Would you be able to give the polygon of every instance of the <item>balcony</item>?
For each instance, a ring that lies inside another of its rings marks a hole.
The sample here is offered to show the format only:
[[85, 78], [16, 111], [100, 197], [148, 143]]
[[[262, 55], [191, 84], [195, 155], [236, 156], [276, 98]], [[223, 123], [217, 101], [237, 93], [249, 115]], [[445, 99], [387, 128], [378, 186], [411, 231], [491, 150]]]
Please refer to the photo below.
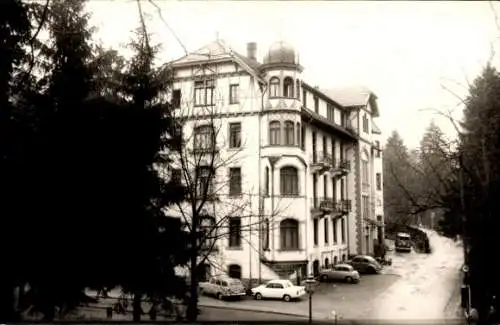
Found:
[[311, 155], [310, 166], [311, 172], [316, 173], [322, 174], [332, 169], [333, 165], [334, 167], [332, 156], [325, 152], [313, 152], [312, 157]]
[[335, 162], [335, 164], [332, 164], [330, 171], [333, 176], [341, 177], [347, 175], [351, 170], [351, 162], [345, 159], [340, 159]]
[[200, 155], [205, 156], [205, 155], [209, 156], [217, 154], [219, 152], [219, 148], [216, 146], [196, 146], [189, 150], [192, 155]]
[[334, 211], [335, 211], [335, 203], [333, 199], [332, 198], [322, 197], [311, 198], [311, 211], [314, 215], [318, 215], [323, 214], [323, 215], [328, 214]]
[[346, 214], [352, 211], [352, 204], [351, 200], [341, 200], [337, 202], [337, 209], [340, 213], [345, 214]]

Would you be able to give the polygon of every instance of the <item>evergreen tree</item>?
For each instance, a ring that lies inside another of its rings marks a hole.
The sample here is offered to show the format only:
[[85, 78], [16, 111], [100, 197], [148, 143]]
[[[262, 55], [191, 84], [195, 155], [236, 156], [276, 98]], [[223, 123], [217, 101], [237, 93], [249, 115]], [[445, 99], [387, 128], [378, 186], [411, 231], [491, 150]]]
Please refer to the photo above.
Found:
[[[158, 150], [156, 155], [151, 157], [155, 163], [165, 166], [169, 162], [164, 160], [165, 156], [158, 154], [166, 149], [173, 151], [179, 150], [180, 134], [176, 133], [175, 122], [168, 112], [171, 108], [162, 100], [162, 96], [166, 94], [169, 85], [161, 70], [154, 67], [154, 59], [160, 48], [158, 45], [150, 45], [151, 36], [148, 32], [141, 11], [139, 2], [140, 26], [136, 29], [134, 36], [129, 45], [135, 53], [134, 57], [128, 62], [121, 91], [131, 107], [135, 110], [150, 112], [158, 115], [158, 122], [162, 125], [164, 134], [169, 134], [168, 138], [159, 135], [155, 142], [149, 144]], [[154, 269], [144, 267], [143, 251], [139, 249], [131, 255], [133, 272], [130, 276], [130, 281], [124, 286], [125, 290], [134, 293], [134, 321], [140, 321], [141, 315], [141, 300], [144, 295], [164, 297], [166, 295], [186, 291], [180, 286], [173, 285], [179, 282], [172, 273], [166, 274], [161, 274], [152, 281], [145, 281]], [[164, 216], [162, 210], [168, 204], [182, 200], [184, 192], [180, 185], [171, 182], [167, 184], [159, 176], [155, 170], [149, 169], [146, 173], [145, 178], [156, 184], [157, 191], [151, 192], [144, 196], [143, 204], [146, 216], [150, 215], [161, 220]], [[171, 245], [171, 248], [176, 247], [177, 251], [170, 250], [170, 255], [175, 254], [185, 262], [183, 258], [187, 246]], [[157, 253], [165, 257], [164, 261], [169, 264], [167, 269], [172, 272], [175, 264], [168, 262], [170, 256], [165, 256], [162, 247]], [[144, 238], [134, 237], [132, 245], [138, 248], [142, 246], [140, 242]], [[178, 241], [183, 244], [187, 245], [187, 241]], [[173, 231], [169, 226], [163, 228]]]
[[[130, 104], [94, 96], [93, 90], [108, 87], [97, 84], [96, 79], [107, 85], [106, 76], [99, 76], [93, 69], [90, 42], [91, 29], [87, 27], [88, 16], [83, 12], [84, 2], [73, 0], [58, 0], [52, 2], [48, 12], [51, 43], [38, 44], [43, 56], [38, 61], [46, 73], [40, 80], [41, 91], [33, 101], [25, 103], [18, 99], [16, 109], [30, 107], [36, 114], [36, 125], [21, 123], [20, 127], [11, 127], [13, 119], [7, 115], [2, 120], [12, 141], [1, 146], [1, 157], [10, 157], [9, 163], [2, 161], [1, 173], [9, 178], [3, 178], [4, 193], [9, 193], [1, 209], [13, 217], [2, 219], [3, 238], [18, 238], [20, 245], [5, 242], [1, 247], [10, 247], [4, 258], [9, 270], [2, 283], [1, 298], [5, 301], [0, 312], [1, 320], [13, 320], [13, 287], [29, 284], [30, 289], [24, 298], [25, 307], [31, 306], [43, 313], [45, 320], [53, 320], [56, 307], [63, 312], [76, 307], [85, 298], [84, 288], [110, 288], [118, 286], [153, 296], [171, 294], [183, 288], [173, 272], [174, 266], [186, 262], [183, 253], [186, 246], [179, 220], [166, 218], [163, 209], [174, 201], [182, 198], [183, 191], [178, 185], [164, 182], [153, 167], [158, 161], [167, 162], [159, 153], [176, 142], [172, 121], [165, 118], [165, 105], [147, 105], [158, 93], [153, 82], [144, 82]], [[11, 21], [1, 21], [8, 28], [15, 27], [13, 15], [8, 17]], [[13, 3], [11, 14], [19, 7], [20, 3]], [[3, 73], [1, 77], [12, 79], [11, 73]], [[13, 30], [7, 35], [16, 36], [19, 31]], [[19, 64], [12, 58], [10, 67]], [[37, 132], [24, 132], [30, 128]]]
[[498, 163], [500, 156], [500, 75], [496, 69], [488, 65], [470, 87], [468, 96], [465, 102], [464, 119], [463, 125], [464, 130], [461, 140], [460, 152], [464, 189], [464, 196], [466, 223], [466, 234], [470, 241], [470, 250], [469, 260], [472, 292], [473, 306], [478, 309], [481, 323], [485, 321], [492, 295], [498, 295], [500, 291], [500, 283], [495, 272], [496, 268], [492, 263], [491, 256], [488, 252], [496, 251], [499, 247], [496, 231], [500, 225], [497, 217], [500, 212], [500, 207], [498, 200], [500, 193], [500, 167]]
[[411, 205], [408, 197], [411, 185], [410, 174], [411, 176], [410, 159], [407, 148], [398, 132], [394, 130], [391, 135], [387, 140], [384, 151], [384, 209], [387, 223], [398, 223], [407, 224], [409, 221], [409, 215], [411, 211]]
[[0, 171], [2, 199], [0, 206], [0, 211], [2, 218], [0, 225], [0, 244], [2, 248], [2, 264], [8, 265], [0, 280], [0, 322], [12, 322], [17, 320], [14, 308], [14, 299], [13, 292], [14, 288], [21, 280], [19, 276], [19, 250], [16, 245], [12, 245], [11, 238], [16, 238], [20, 235], [21, 225], [18, 214], [18, 208], [20, 204], [25, 204], [19, 195], [24, 185], [23, 171], [20, 163], [24, 158], [28, 139], [22, 119], [13, 102], [14, 84], [15, 75], [25, 56], [24, 48], [28, 43], [31, 36], [31, 27], [26, 6], [19, 0], [6, 0], [1, 3], [0, 8], [0, 138]]

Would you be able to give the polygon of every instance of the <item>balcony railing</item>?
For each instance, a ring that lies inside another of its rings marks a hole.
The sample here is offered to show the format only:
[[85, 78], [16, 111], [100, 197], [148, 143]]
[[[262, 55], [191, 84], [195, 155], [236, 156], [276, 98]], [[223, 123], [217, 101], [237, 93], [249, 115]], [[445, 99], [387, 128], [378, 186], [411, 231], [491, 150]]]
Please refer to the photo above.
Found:
[[341, 200], [337, 202], [337, 209], [342, 213], [348, 213], [352, 211], [352, 201], [350, 200]]
[[351, 170], [351, 164], [349, 160], [344, 159], [340, 159], [336, 161], [331, 170], [332, 174], [339, 176], [343, 176], [348, 174]]
[[334, 163], [332, 156], [326, 152], [316, 152], [311, 155], [310, 163], [312, 171], [322, 173], [327, 171], [333, 167]]
[[327, 213], [331, 212], [335, 210], [335, 206], [334, 201], [332, 198], [326, 197], [316, 197], [311, 199], [311, 209], [314, 210], [319, 210], [323, 212]]
[[334, 199], [326, 197], [317, 197], [311, 199], [311, 210], [317, 213], [319, 212], [325, 214], [333, 212], [343, 214], [348, 213], [352, 211], [352, 205], [351, 200], [341, 200], [335, 201]]
[[197, 154], [206, 155], [215, 154], [219, 152], [219, 148], [216, 146], [198, 146], [194, 147], [190, 150], [191, 154]]

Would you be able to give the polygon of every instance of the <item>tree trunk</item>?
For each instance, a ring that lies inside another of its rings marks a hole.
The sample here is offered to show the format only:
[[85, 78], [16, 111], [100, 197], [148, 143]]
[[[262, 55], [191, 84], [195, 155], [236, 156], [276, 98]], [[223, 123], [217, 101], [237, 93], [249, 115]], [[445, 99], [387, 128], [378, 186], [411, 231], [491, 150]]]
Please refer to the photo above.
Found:
[[142, 309], [142, 292], [141, 292], [138, 290], [134, 292], [133, 305], [133, 321], [135, 322], [139, 322], [141, 321]]
[[194, 248], [197, 247], [197, 236], [193, 233], [191, 247], [193, 247], [193, 250], [190, 257], [190, 270], [191, 268], [190, 277], [191, 282], [190, 287], [190, 296], [188, 300], [188, 305], [186, 313], [187, 320], [190, 322], [193, 322], [197, 320], [198, 312], [198, 257], [197, 252]]

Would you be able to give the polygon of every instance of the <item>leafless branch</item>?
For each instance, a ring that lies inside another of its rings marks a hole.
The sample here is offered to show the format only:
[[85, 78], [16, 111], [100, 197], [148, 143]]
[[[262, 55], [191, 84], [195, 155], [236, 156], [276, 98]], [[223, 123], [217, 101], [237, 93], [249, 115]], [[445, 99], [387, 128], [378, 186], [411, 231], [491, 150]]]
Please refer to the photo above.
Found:
[[188, 55], [188, 52], [186, 47], [174, 31], [166, 21], [163, 16], [161, 7], [160, 7], [152, 0], [148, 0], [150, 4], [156, 8], [158, 15], [159, 16], [161, 21], [162, 21], [172, 34], [181, 47], [183, 48], [185, 55]]

